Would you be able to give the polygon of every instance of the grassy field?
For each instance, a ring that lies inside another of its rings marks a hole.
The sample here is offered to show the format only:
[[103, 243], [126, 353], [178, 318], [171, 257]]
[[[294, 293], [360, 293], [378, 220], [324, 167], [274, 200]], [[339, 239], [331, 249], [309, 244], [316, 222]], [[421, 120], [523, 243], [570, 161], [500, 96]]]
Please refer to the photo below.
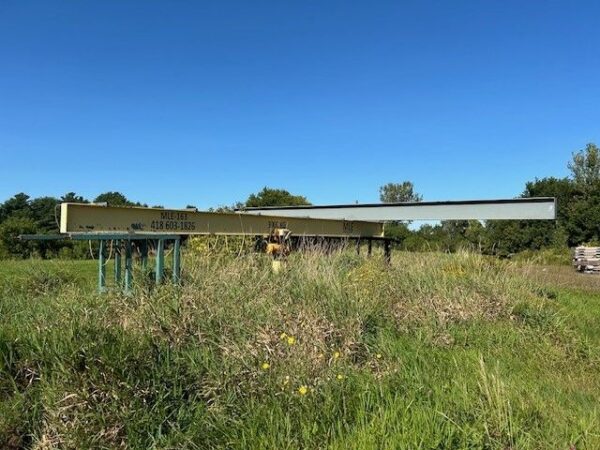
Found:
[[600, 278], [575, 274], [569, 267], [513, 264], [466, 253], [452, 255], [395, 253], [391, 269], [378, 258], [368, 259], [348, 252], [330, 255], [294, 254], [281, 274], [271, 273], [269, 260], [262, 255], [205, 257], [185, 255], [183, 287], [139, 285], [133, 295], [95, 293], [96, 267], [92, 261], [62, 262], [42, 261], [0, 262], [0, 448], [174, 448], [488, 449], [600, 449]]

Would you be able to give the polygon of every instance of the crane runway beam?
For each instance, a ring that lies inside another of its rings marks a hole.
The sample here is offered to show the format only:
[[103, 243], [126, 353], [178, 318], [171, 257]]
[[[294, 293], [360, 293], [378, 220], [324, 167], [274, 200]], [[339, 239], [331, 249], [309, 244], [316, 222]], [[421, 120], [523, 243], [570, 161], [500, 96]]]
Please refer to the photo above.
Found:
[[177, 235], [267, 235], [275, 228], [289, 229], [296, 236], [342, 237], [353, 238], [383, 238], [383, 224], [374, 222], [346, 220], [279, 217], [275, 215], [255, 215], [240, 213], [203, 212], [192, 210], [177, 210], [157, 208], [105, 206], [92, 204], [61, 203], [60, 232], [65, 234], [74, 233], [108, 233], [112, 232], [155, 233]]
[[246, 208], [242, 210], [248, 214], [261, 215], [273, 215], [292, 218], [332, 219], [343, 220], [380, 221], [427, 220], [556, 220], [556, 199], [546, 197], [537, 198], [527, 198], [492, 200], [449, 201], [443, 202], [393, 203], [308, 206]]

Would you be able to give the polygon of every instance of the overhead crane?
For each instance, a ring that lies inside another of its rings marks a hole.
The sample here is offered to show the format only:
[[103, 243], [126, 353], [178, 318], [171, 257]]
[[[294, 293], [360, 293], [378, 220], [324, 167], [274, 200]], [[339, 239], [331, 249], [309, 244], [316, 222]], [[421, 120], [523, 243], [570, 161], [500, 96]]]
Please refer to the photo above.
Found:
[[384, 235], [384, 222], [389, 221], [418, 220], [554, 220], [556, 216], [556, 202], [554, 198], [524, 198], [515, 199], [406, 203], [305, 206], [246, 208], [232, 213], [206, 212], [189, 209], [174, 209], [114, 206], [102, 204], [62, 203], [60, 207], [60, 233], [56, 235], [22, 235], [22, 239], [63, 239], [99, 241], [98, 289], [102, 292], [106, 289], [106, 249], [110, 241], [115, 253], [115, 281], [121, 282], [121, 259], [124, 252], [125, 264], [124, 290], [130, 292], [132, 285], [133, 242], [137, 241], [143, 266], [148, 262], [148, 242], [156, 242], [155, 278], [157, 283], [163, 282], [165, 242], [173, 241], [173, 282], [179, 283], [181, 270], [180, 251], [181, 237], [193, 235], [220, 235], [257, 236], [270, 240], [267, 250], [272, 253], [283, 252], [284, 240], [292, 236], [299, 238], [317, 238], [325, 240], [363, 240], [368, 242], [370, 254], [372, 241], [383, 241], [385, 260], [390, 260], [391, 240]]
[[[316, 238], [326, 240], [361, 239], [384, 242], [384, 248], [388, 257], [390, 249], [389, 239], [384, 236], [383, 223], [348, 220], [297, 218], [231, 213], [206, 212], [193, 209], [176, 209], [112, 206], [104, 204], [62, 203], [60, 207], [60, 233], [55, 235], [22, 235], [23, 239], [51, 240], [56, 239], [99, 241], [98, 290], [104, 292], [106, 285], [106, 251], [109, 245], [114, 250], [115, 268], [115, 281], [119, 284], [123, 281], [125, 292], [131, 291], [133, 276], [133, 243], [137, 243], [143, 267], [147, 265], [150, 242], [156, 243], [155, 278], [157, 284], [163, 281], [164, 275], [165, 245], [172, 241], [173, 247], [173, 282], [179, 283], [181, 263], [180, 252], [181, 237], [197, 235], [216, 235], [255, 236], [269, 239], [267, 248], [271, 254], [284, 254], [288, 246], [287, 240], [292, 234], [296, 238]], [[124, 280], [121, 279], [122, 257], [124, 255]]]

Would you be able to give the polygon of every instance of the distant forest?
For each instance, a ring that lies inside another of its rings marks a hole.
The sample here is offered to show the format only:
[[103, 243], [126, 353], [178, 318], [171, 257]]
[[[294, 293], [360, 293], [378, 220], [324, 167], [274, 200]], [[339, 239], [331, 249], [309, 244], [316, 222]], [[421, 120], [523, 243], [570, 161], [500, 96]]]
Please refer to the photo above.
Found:
[[[581, 244], [600, 244], [600, 149], [591, 142], [583, 149], [574, 153], [567, 165], [571, 174], [566, 178], [546, 177], [527, 182], [520, 197], [556, 197], [558, 202], [557, 221], [444, 221], [434, 225], [427, 224], [416, 229], [403, 222], [387, 224], [386, 234], [397, 239], [399, 248], [410, 251], [436, 251], [453, 252], [464, 248], [504, 257], [521, 252], [551, 248], [561, 250]], [[87, 245], [66, 241], [19, 241], [19, 234], [58, 233], [58, 206], [62, 202], [87, 202], [91, 201], [71, 191], [60, 198], [50, 196], [33, 198], [24, 193], [19, 193], [0, 204], [0, 258], [84, 258], [89, 257]], [[294, 195], [285, 190], [266, 188], [231, 207], [220, 207], [215, 210], [227, 210], [242, 206], [275, 206], [311, 204], [303, 195]], [[422, 196], [416, 192], [412, 182], [404, 181], [400, 183], [389, 183], [379, 188], [381, 202], [422, 201]], [[117, 192], [106, 192], [90, 200], [96, 202], [106, 202], [111, 205], [127, 205], [148, 206], [128, 199], [124, 194]]]

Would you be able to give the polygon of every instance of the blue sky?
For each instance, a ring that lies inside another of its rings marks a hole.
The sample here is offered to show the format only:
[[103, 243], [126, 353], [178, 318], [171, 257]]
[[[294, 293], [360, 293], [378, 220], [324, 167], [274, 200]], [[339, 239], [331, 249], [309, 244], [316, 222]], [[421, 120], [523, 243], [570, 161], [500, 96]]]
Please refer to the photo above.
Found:
[[378, 201], [378, 187], [386, 182], [412, 180], [426, 200], [514, 197], [529, 179], [546, 176], [566, 176], [569, 154], [592, 141], [600, 144], [600, 2], [470, 1], [353, 2], [343, 1], [204, 2], [174, 1], [54, 1], [0, 0], [0, 200], [22, 191], [34, 196], [61, 195], [70, 190], [89, 198], [108, 190], [120, 190], [133, 200], [174, 207], [192, 204], [202, 208], [233, 203], [268, 185], [305, 195], [315, 204]]

